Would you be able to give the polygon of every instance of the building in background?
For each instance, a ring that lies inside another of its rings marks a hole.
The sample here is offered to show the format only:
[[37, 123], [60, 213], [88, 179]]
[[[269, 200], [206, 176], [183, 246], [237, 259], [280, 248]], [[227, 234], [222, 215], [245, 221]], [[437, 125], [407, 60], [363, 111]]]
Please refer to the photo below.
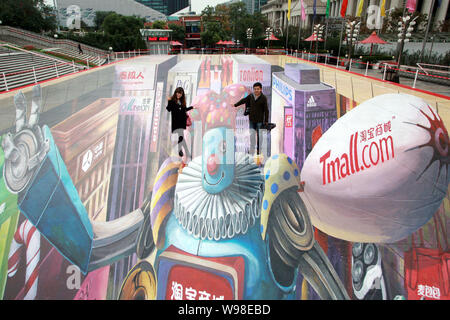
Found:
[[203, 30], [202, 23], [202, 17], [198, 15], [184, 15], [179, 17], [179, 24], [185, 28], [185, 33], [184, 48], [190, 48], [194, 47], [199, 48], [201, 47], [201, 38], [200, 34]]
[[167, 16], [172, 15], [172, 14], [181, 10], [189, 6], [189, 0], [135, 0], [138, 2], [146, 6], [162, 13]]
[[140, 31], [142, 38], [145, 42], [150, 54], [168, 54], [170, 48], [171, 34], [172, 30], [168, 29], [140, 29]]
[[[303, 22], [301, 19], [301, 8], [300, 1], [291, 1], [291, 15], [289, 25], [298, 27], [300, 24], [302, 29], [310, 29], [313, 23], [313, 19], [317, 24], [325, 16], [326, 10], [326, 2], [316, 1], [316, 15], [314, 19], [314, 0], [304, 0], [306, 18]], [[267, 17], [269, 24], [275, 31], [279, 30], [283, 33], [288, 23], [287, 15], [288, 11], [288, 0], [270, 0], [264, 5], [261, 4], [261, 13]]]
[[[176, 16], [188, 14], [191, 15], [201, 15], [201, 12], [208, 6], [215, 7], [219, 4], [223, 4], [227, 3], [227, 0], [207, 0], [209, 1], [201, 0], [190, 0], [190, 4], [186, 7], [172, 14]], [[172, 0], [170, 0], [171, 3]]]
[[[301, 8], [300, 1], [291, 1], [291, 17], [289, 23], [292, 27], [301, 25], [301, 29], [311, 29], [313, 23], [317, 23], [324, 22], [327, 3], [316, 0], [316, 14], [314, 19], [314, 0], [304, 0], [306, 17], [305, 21], [301, 21]], [[261, 13], [267, 17], [270, 26], [276, 30], [284, 30], [288, 22], [287, 18], [288, 8], [288, 0], [269, 0], [264, 6], [261, 0]], [[383, 0], [367, 0], [363, 2], [362, 15], [362, 20], [372, 21], [374, 19], [375, 29], [381, 29], [383, 19], [380, 15], [380, 8]], [[432, 11], [433, 27], [437, 27], [450, 18], [449, 5], [449, 0], [442, 0], [440, 1], [434, 1], [434, 6]], [[344, 0], [330, 0], [330, 7], [329, 18], [341, 18], [340, 11]], [[420, 12], [423, 14], [429, 14], [432, 0], [417, 0], [416, 5], [416, 11]], [[348, 0], [345, 16], [356, 17], [359, 0]], [[392, 9], [404, 7], [404, 1], [400, 0], [386, 0], [385, 4], [386, 16]], [[252, 3], [252, 0], [244, 0], [244, 2]]]
[[55, 0], [58, 12], [59, 25], [63, 27], [68, 27], [69, 25], [74, 23], [73, 20], [79, 18], [89, 26], [94, 26], [94, 23], [97, 11], [112, 11], [125, 16], [132, 16], [134, 15], [143, 18], [148, 22], [153, 22], [159, 20], [167, 21], [166, 15], [149, 7], [137, 2], [133, 0], [110, 0], [106, 1], [100, 0], [91, 0], [87, 1], [81, 0]]
[[168, 2], [170, 1], [160, 0], [136, 0], [136, 2], [138, 2], [150, 8], [166, 15], [167, 15], [168, 9]]
[[[416, 11], [425, 14], [429, 14], [432, 3], [434, 3], [433, 9], [432, 11], [433, 27], [436, 28], [442, 23], [450, 18], [449, 5], [449, 0], [434, 1], [430, 0], [416, 0]], [[362, 14], [366, 19], [371, 15], [379, 16], [379, 9], [381, 6], [383, 0], [374, 0], [370, 1], [364, 1], [362, 10]], [[343, 0], [330, 0], [330, 17], [336, 17], [340, 16], [340, 11], [342, 6]], [[403, 8], [405, 2], [402, 0], [386, 0], [385, 5], [386, 15], [388, 15], [391, 10], [398, 8]], [[346, 16], [356, 16], [358, 4], [358, 0], [348, 0], [348, 3], [346, 11]], [[383, 24], [379, 23], [376, 28], [380, 29]]]
[[[247, 10], [248, 13], [253, 14], [257, 12], [261, 12], [261, 7], [266, 4], [267, 4], [268, 0], [240, 0], [245, 3]], [[276, 2], [280, 2], [281, 1], [277, 0]]]

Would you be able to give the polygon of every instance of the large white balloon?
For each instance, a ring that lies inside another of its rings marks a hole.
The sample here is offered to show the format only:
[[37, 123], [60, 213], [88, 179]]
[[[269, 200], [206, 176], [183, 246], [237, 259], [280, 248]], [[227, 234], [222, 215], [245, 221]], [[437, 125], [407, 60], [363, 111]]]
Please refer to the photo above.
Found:
[[305, 190], [301, 194], [307, 206], [314, 226], [335, 237], [350, 241], [385, 243], [394, 242], [406, 237], [429, 221], [440, 205], [447, 192], [450, 174], [448, 171], [449, 159], [449, 136], [443, 122], [435, 110], [423, 100], [414, 96], [403, 94], [386, 94], [367, 100], [337, 120], [321, 137], [305, 161], [301, 174], [301, 180], [305, 182]]

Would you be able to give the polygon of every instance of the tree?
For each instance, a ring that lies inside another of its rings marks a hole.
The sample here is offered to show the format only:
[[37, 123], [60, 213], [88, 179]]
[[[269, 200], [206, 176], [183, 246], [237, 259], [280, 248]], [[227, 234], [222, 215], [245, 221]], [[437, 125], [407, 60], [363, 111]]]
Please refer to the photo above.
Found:
[[252, 43], [257, 43], [253, 41], [258, 41], [265, 38], [265, 30], [269, 25], [269, 24], [265, 16], [258, 12], [252, 15], [248, 14], [244, 14], [237, 20], [236, 25], [236, 38], [240, 40], [243, 43], [247, 43], [247, 28], [253, 28], [252, 37]]
[[203, 27], [204, 31], [200, 33], [202, 44], [209, 47], [214, 46], [217, 41], [222, 40], [227, 40], [231, 39], [231, 34], [229, 25], [228, 18], [224, 16], [225, 9], [219, 5], [218, 11], [222, 14], [221, 16], [217, 15], [216, 8], [208, 6], [201, 12]]
[[201, 35], [203, 44], [212, 45], [221, 40], [229, 40], [232, 38], [238, 40], [242, 43], [247, 43], [247, 28], [253, 28], [253, 40], [259, 41], [260, 39], [264, 37], [265, 29], [268, 25], [267, 18], [260, 13], [251, 14], [247, 13], [245, 4], [242, 2], [236, 2], [229, 5], [220, 4], [215, 7], [207, 6], [202, 12], [202, 20], [204, 27], [204, 31]]
[[153, 22], [150, 29], [167, 29], [168, 27], [167, 28], [167, 23], [164, 21], [158, 20]]
[[229, 18], [231, 26], [233, 33], [233, 39], [243, 41], [246, 36], [246, 31], [249, 26], [247, 26], [251, 19], [251, 15], [246, 12], [246, 6], [244, 2], [236, 2], [238, 3], [233, 3], [229, 5], [228, 9]]
[[113, 11], [99, 11], [95, 12], [95, 16], [96, 15], [94, 19], [95, 29], [97, 30], [101, 30], [103, 22], [107, 16], [114, 13]]
[[106, 16], [103, 22], [102, 27], [105, 33], [106, 41], [109, 45], [113, 47], [115, 51], [126, 51], [136, 49], [146, 49], [145, 41], [142, 38], [140, 31], [144, 25], [144, 19], [133, 16], [125, 16], [113, 13]]
[[222, 4], [218, 4], [215, 8], [215, 17], [216, 21], [220, 21], [221, 27], [227, 35], [233, 36], [233, 26], [231, 22], [231, 14], [229, 6]]
[[24, 29], [36, 32], [56, 30], [56, 18], [52, 8], [44, 4], [44, 0], [0, 0], [0, 19], [3, 25], [7, 25]]
[[[134, 16], [125, 16], [112, 12], [101, 12], [96, 17], [96, 23], [99, 29], [104, 32], [88, 32], [83, 36], [76, 35], [70, 32], [60, 37], [66, 37], [75, 41], [83, 43], [106, 50], [110, 47], [112, 47], [114, 51], [128, 51], [138, 49], [145, 49], [146, 47], [145, 41], [142, 38], [140, 31], [144, 26], [144, 19]], [[100, 21], [103, 21], [100, 26]]]
[[185, 30], [183, 26], [178, 25], [174, 23], [169, 23], [171, 24], [168, 24], [169, 29], [173, 30], [172, 31], [171, 36], [173, 41], [180, 41], [180, 42], [184, 41], [185, 37]]
[[218, 21], [209, 21], [204, 24], [205, 31], [201, 32], [200, 37], [201, 35], [201, 40], [204, 45], [208, 47], [211, 47], [215, 45], [218, 41], [226, 39], [229, 35], [227, 35], [223, 29]]

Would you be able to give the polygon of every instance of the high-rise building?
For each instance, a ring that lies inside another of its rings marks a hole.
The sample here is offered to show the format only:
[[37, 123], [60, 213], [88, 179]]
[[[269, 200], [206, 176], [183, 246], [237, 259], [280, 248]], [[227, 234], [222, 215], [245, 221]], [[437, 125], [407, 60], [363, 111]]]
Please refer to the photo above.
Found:
[[252, 14], [256, 12], [260, 12], [261, 10], [261, 6], [265, 5], [268, 1], [269, 0], [241, 0], [246, 4], [247, 12], [251, 14]]
[[168, 7], [168, 11], [167, 15], [170, 15], [180, 10], [189, 6], [189, 0], [171, 0], [166, 2], [170, 3], [169, 4]]
[[176, 12], [181, 11], [180, 10], [189, 6], [189, 0], [135, 0], [138, 2], [144, 5], [160, 12], [167, 16], [168, 16]]

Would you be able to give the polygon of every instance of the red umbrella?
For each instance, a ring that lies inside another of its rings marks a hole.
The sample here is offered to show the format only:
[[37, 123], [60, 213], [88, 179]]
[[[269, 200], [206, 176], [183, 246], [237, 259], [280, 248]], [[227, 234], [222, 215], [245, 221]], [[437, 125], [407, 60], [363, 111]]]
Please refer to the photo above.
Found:
[[218, 45], [223, 44], [225, 43], [221, 40], [219, 41], [215, 44], [220, 44]]
[[378, 37], [375, 31], [373, 31], [371, 35], [367, 38], [361, 41], [360, 43], [369, 43], [371, 44], [371, 48], [369, 56], [370, 55], [371, 55], [374, 43], [377, 44], [386, 44], [387, 42], [382, 39]]
[[271, 33], [269, 38], [265, 37], [267, 38], [263, 39], [267, 41], [268, 40], [280, 40], [272, 34]]
[[177, 41], [170, 41], [170, 45], [175, 46], [182, 46], [183, 44]]
[[323, 42], [324, 40], [320, 38], [318, 39], [315, 33], [314, 33], [309, 37], [304, 40], [305, 41], [316, 41]]
[[230, 40], [226, 40], [228, 41], [223, 41], [223, 44], [227, 45], [231, 45], [235, 44], [234, 41]]
[[367, 38], [361, 41], [360, 43], [373, 43], [382, 44], [386, 44], [387, 42], [382, 39], [381, 38], [377, 36], [376, 31], [373, 31], [371, 35]]

